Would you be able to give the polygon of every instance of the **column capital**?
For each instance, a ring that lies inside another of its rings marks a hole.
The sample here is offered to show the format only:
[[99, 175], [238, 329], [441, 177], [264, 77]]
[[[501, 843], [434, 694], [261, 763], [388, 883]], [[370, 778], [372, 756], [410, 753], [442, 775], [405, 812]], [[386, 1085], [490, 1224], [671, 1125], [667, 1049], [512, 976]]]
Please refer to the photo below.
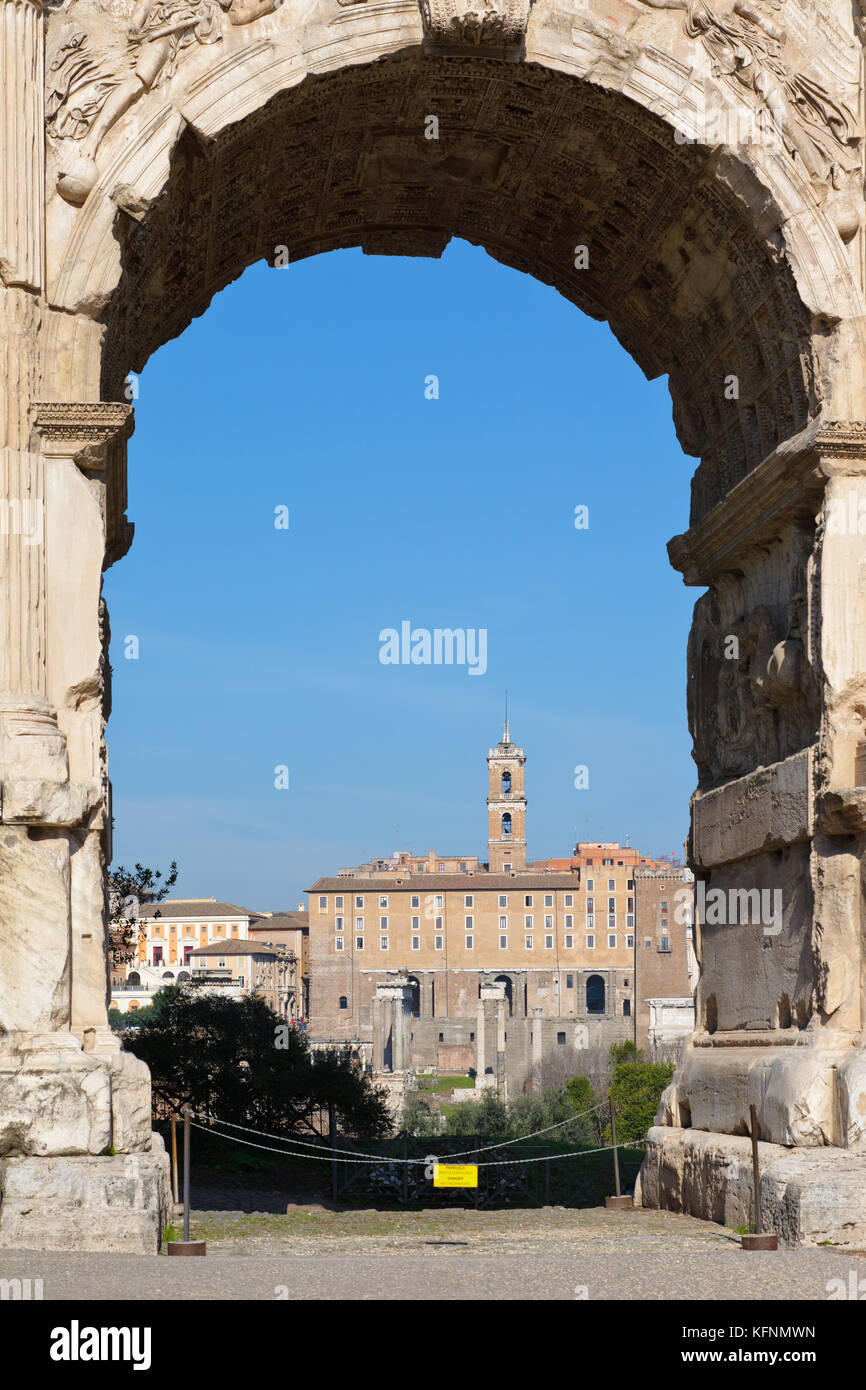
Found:
[[104, 447], [116, 440], [127, 440], [132, 433], [134, 426], [134, 414], [131, 406], [116, 402], [35, 402], [32, 408], [35, 427], [40, 437], [43, 454], [48, 456], [73, 458], [83, 469], [98, 470], [104, 466]]

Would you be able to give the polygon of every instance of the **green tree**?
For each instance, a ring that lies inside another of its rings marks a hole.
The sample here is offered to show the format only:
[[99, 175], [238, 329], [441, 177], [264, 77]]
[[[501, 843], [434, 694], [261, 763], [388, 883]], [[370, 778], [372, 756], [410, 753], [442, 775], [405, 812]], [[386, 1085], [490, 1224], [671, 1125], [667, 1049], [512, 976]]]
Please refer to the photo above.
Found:
[[424, 1137], [431, 1136], [439, 1132], [437, 1124], [430, 1107], [426, 1100], [417, 1092], [409, 1092], [404, 1104], [401, 1117], [401, 1128], [406, 1134], [416, 1137]]
[[615, 1066], [627, 1063], [642, 1061], [642, 1053], [633, 1040], [628, 1040], [617, 1043], [610, 1044], [610, 1056]]
[[671, 1081], [674, 1070], [674, 1063], [654, 1063], [637, 1061], [619, 1063], [615, 1068], [608, 1094], [615, 1106], [618, 1142], [641, 1139], [653, 1124], [663, 1090]]
[[330, 1051], [311, 1053], [305, 1033], [287, 1026], [259, 996], [246, 996], [237, 1002], [218, 995], [199, 994], [194, 987], [173, 985], [158, 991], [149, 1010], [141, 1010], [135, 1028], [124, 1033], [126, 1047], [150, 1067], [154, 1102], [173, 1112], [187, 1102], [197, 1114], [279, 1134], [304, 1130], [320, 1133], [322, 1112], [334, 1105], [341, 1129], [359, 1136], [373, 1137], [390, 1132], [391, 1122], [384, 1095], [365, 1078], [356, 1059], [346, 1052]]
[[134, 959], [142, 928], [139, 912], [141, 906], [161, 902], [166, 898], [178, 877], [177, 863], [172, 860], [168, 874], [164, 877], [161, 871], [148, 868], [138, 863], [130, 870], [121, 865], [109, 870], [106, 881], [106, 902], [109, 926], [109, 949], [113, 965], [127, 965]]

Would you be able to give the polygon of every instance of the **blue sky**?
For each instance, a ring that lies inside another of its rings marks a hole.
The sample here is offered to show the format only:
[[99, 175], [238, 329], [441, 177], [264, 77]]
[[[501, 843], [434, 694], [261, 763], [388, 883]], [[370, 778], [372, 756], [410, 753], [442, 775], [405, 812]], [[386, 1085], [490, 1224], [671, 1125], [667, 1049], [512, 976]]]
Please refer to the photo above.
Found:
[[[696, 590], [687, 590], [666, 560], [665, 541], [688, 525], [689, 479], [695, 465], [676, 443], [666, 380], [648, 383], [611, 334], [548, 288], [456, 240], [439, 261], [332, 252], [277, 271], [254, 265], [178, 338], [156, 353], [141, 375], [129, 459], [129, 516], [137, 528], [132, 551], [105, 576], [111, 618], [115, 708], [108, 728], [117, 862], [181, 867], [176, 894], [224, 898], [256, 909], [295, 906], [316, 877], [396, 848], [485, 855], [486, 753], [501, 734], [504, 692], [508, 688], [512, 737], [526, 749], [529, 856], [567, 855], [574, 839], [626, 839], [651, 854], [682, 850], [693, 778], [685, 708], [685, 646]], [[487, 668], [381, 664], [379, 633], [409, 620], [415, 628], [487, 629]], [[589, 528], [574, 529], [577, 506], [589, 507]], [[589, 788], [573, 787], [578, 764], [589, 768]], [[439, 399], [426, 399], [425, 380], [439, 378]], [[289, 529], [274, 527], [278, 507], [289, 508]], [[279, 766], [288, 767], [288, 790], [274, 787]], [[129, 636], [138, 638], [139, 659], [126, 659]]]

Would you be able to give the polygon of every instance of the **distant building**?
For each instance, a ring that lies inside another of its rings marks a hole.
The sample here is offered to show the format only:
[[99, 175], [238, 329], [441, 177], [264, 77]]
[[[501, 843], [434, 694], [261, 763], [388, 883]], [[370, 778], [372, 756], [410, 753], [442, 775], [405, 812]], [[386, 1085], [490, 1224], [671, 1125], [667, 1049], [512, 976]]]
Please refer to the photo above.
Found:
[[[488, 752], [488, 864], [454, 870], [470, 859], [426, 859], [423, 870], [412, 855], [397, 855], [317, 880], [310, 889], [311, 1031], [316, 1040], [373, 1045], [380, 990], [393, 992], [404, 978], [411, 1021], [407, 1040], [400, 1036], [399, 1056], [411, 1055], [412, 1065], [488, 1071], [491, 1058], [479, 1055], [480, 1032], [489, 1048], [492, 1024], [480, 1022], [481, 1001], [502, 992], [504, 1015], [504, 1073], [512, 1089], [536, 1069], [540, 1058], [571, 1054], [575, 1071], [580, 1050], [636, 1037], [638, 993], [635, 977], [637, 873], [657, 862], [615, 842], [580, 843], [570, 859], [526, 862], [525, 752], [511, 741], [507, 724], [502, 741]], [[653, 990], [657, 989], [668, 977], [653, 975]], [[682, 882], [682, 869], [663, 869]]]
[[693, 940], [694, 884], [690, 871], [682, 868], [642, 867], [635, 870], [636, 900], [636, 927], [635, 976], [638, 995], [637, 1043], [653, 1057], [671, 1058], [695, 1028], [694, 990], [697, 982]]
[[306, 1023], [309, 1017], [310, 952], [309, 947], [309, 911], [302, 905], [296, 910], [274, 911], [260, 916], [249, 925], [249, 937], [251, 941], [264, 942], [272, 946], [283, 948], [295, 956], [297, 963], [297, 986], [296, 1015], [300, 1022]]
[[261, 996], [272, 1010], [283, 1019], [298, 1021], [300, 995], [297, 956], [283, 947], [269, 945], [252, 937], [242, 940], [229, 940], [194, 949], [190, 959], [193, 986], [203, 991], [238, 999], [245, 995]]

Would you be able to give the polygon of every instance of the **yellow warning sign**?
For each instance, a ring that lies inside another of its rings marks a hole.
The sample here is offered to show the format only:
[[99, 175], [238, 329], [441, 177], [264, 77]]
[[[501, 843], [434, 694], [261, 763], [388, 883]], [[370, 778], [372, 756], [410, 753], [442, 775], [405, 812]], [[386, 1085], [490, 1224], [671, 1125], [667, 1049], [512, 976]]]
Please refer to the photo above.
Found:
[[474, 1188], [478, 1186], [478, 1165], [439, 1164], [435, 1166], [434, 1177], [434, 1187], [453, 1188], [463, 1187]]

